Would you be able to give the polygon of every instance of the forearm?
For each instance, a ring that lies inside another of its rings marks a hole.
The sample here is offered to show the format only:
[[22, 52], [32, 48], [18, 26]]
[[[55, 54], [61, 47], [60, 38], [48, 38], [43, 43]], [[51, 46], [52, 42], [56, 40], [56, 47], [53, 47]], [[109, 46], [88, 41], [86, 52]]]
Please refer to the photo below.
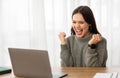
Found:
[[85, 62], [86, 66], [92, 67], [93, 66], [105, 67], [106, 65], [107, 55], [108, 57], [107, 52], [107, 46], [106, 45], [107, 43], [105, 38], [102, 38], [102, 41], [95, 45], [97, 46], [93, 49], [91, 47], [87, 47], [85, 57]]
[[99, 54], [95, 52], [95, 49], [92, 49], [88, 47], [86, 54], [85, 63], [87, 67], [89, 67], [100, 66], [99, 62], [98, 57], [97, 55]]
[[[102, 67], [106, 66], [106, 62], [107, 56], [105, 53], [107, 53], [105, 51], [107, 50], [102, 49], [100, 50], [88, 48], [86, 53], [86, 57], [85, 62], [87, 67]], [[100, 53], [101, 51], [101, 55]]]
[[61, 60], [61, 66], [63, 67], [72, 66], [72, 58], [68, 48], [67, 45], [61, 45], [61, 56], [60, 54]]

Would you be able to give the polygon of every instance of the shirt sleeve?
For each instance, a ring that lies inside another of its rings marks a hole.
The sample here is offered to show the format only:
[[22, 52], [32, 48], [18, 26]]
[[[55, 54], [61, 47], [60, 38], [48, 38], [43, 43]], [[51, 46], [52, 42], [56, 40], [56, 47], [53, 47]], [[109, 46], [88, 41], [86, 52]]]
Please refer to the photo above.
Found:
[[107, 50], [106, 43], [107, 45], [106, 39], [103, 38], [101, 42], [100, 42], [95, 46], [98, 46], [94, 49], [93, 49], [89, 47], [88, 46], [86, 52], [85, 57], [85, 65], [88, 67], [105, 67], [106, 66], [107, 54]]
[[61, 60], [61, 66], [64, 67], [72, 67], [73, 66], [73, 62], [72, 57], [69, 46], [68, 44], [69, 44], [68, 40], [67, 39], [67, 44], [63, 45], [61, 45], [61, 55], [60, 53]]

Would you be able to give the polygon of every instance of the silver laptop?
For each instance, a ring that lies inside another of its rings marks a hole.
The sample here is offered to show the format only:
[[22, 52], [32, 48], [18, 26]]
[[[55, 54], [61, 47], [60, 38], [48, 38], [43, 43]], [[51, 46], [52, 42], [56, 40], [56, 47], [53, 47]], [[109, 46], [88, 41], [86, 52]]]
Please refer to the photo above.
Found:
[[62, 77], [67, 76], [67, 73], [61, 72], [60, 72], [56, 74], [52, 73], [49, 59], [48, 52], [49, 51], [44, 50], [40, 50], [28, 49], [12, 48], [8, 48], [9, 52], [12, 65], [14, 74], [16, 77], [32, 78], [64, 78]]

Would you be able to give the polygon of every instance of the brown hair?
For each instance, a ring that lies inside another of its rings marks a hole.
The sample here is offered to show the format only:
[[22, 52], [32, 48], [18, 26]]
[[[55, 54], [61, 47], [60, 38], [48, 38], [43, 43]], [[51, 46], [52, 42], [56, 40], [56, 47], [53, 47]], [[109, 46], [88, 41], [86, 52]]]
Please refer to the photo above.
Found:
[[[74, 10], [72, 14], [72, 19], [73, 17], [73, 15], [77, 13], [83, 14], [82, 15], [83, 17], [88, 24], [90, 24], [89, 29], [90, 33], [94, 34], [98, 34], [96, 33], [100, 34], [97, 29], [95, 20], [92, 10], [87, 6], [80, 6], [78, 7]], [[71, 35], [75, 35], [75, 30], [74, 32], [73, 28], [71, 28]]]

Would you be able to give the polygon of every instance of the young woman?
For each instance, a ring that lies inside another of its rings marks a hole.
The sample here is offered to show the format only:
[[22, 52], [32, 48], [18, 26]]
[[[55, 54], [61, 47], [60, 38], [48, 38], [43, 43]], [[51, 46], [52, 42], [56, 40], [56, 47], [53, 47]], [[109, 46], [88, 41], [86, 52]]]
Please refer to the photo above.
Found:
[[72, 17], [72, 21], [71, 36], [70, 36], [66, 38], [65, 39], [66, 35], [64, 32], [60, 32], [59, 37], [59, 38], [61, 42], [61, 66], [64, 67], [94, 67], [98, 66], [99, 67], [104, 67], [106, 66], [107, 54], [106, 39], [102, 37], [102, 36], [98, 31], [96, 26], [96, 22], [95, 21], [94, 16], [91, 9], [87, 6], [80, 6], [76, 8], [73, 12]]

